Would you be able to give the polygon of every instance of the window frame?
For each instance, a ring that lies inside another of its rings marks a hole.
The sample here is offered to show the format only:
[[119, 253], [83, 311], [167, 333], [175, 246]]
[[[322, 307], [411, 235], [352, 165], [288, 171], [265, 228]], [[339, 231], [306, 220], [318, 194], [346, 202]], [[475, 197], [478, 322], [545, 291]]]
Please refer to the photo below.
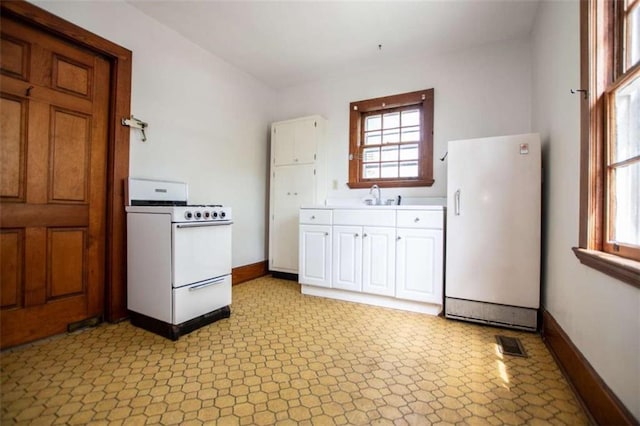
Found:
[[620, 24], [623, 17], [622, 2], [616, 1], [582, 0], [580, 6], [581, 87], [588, 88], [587, 95], [581, 105], [580, 206], [579, 229], [579, 244], [572, 249], [581, 263], [634, 286], [640, 287], [640, 261], [621, 256], [613, 250], [613, 245], [607, 242], [607, 236], [609, 231], [607, 199], [606, 195], [607, 187], [608, 126], [607, 97], [609, 92], [620, 84], [630, 72], [636, 72], [640, 63], [624, 71], [623, 28]]
[[[434, 105], [434, 88], [424, 90], [370, 99], [350, 103], [349, 162], [349, 180], [347, 184], [350, 188], [368, 188], [375, 184], [381, 187], [403, 187], [432, 186], [434, 182], [433, 175], [433, 127]], [[421, 136], [418, 149], [418, 178], [386, 178], [366, 179], [362, 177], [363, 162], [360, 156], [360, 149], [363, 130], [363, 120], [366, 116], [376, 112], [382, 113], [388, 110], [419, 105], [421, 108]]]

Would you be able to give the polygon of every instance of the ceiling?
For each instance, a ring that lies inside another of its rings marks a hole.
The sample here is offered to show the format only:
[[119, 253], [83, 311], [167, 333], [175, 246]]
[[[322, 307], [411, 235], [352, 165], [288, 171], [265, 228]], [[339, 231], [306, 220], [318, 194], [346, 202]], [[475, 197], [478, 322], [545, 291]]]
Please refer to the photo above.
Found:
[[530, 34], [539, 0], [497, 0], [393, 1], [229, 1], [129, 0], [130, 4], [191, 40], [210, 52], [275, 89], [281, 89], [346, 72], [355, 72], [381, 66], [390, 61], [400, 61], [421, 56], [471, 48], [486, 43], [502, 40], [526, 37]]

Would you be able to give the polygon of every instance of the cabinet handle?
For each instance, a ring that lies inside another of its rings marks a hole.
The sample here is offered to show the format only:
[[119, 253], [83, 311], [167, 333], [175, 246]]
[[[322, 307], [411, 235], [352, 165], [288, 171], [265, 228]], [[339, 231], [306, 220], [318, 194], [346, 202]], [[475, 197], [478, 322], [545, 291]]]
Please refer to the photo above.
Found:
[[329, 236], [329, 233], [327, 232], [326, 231], [324, 235], [326, 236]]
[[460, 215], [460, 204], [461, 190], [459, 189], [455, 192], [454, 197], [454, 214], [456, 215]]
[[366, 232], [364, 235], [363, 233], [363, 238], [368, 236], [367, 235]]
[[287, 192], [287, 195], [291, 195], [291, 193], [289, 192]]
[[417, 217], [414, 219], [414, 223], [415, 221], [416, 223], [420, 221], [420, 219], [421, 218]]
[[398, 241], [401, 240], [401, 236], [398, 236], [397, 239]]
[[299, 194], [297, 192], [293, 192], [295, 193], [293, 194], [297, 196]]
[[355, 234], [354, 235], [355, 238], [359, 237], [359, 234], [357, 233]]
[[311, 220], [314, 220], [315, 218], [315, 216], [311, 216]]

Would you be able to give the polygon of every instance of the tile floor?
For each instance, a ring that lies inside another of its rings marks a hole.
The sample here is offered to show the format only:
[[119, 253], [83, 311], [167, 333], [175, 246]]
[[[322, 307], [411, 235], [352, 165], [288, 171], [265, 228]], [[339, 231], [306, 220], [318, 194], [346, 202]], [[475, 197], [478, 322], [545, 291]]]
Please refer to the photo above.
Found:
[[[441, 318], [300, 295], [298, 284], [266, 277], [233, 287], [232, 317], [196, 331], [173, 342], [132, 326], [127, 322], [105, 325], [2, 352], [0, 356], [2, 424], [230, 424], [253, 425], [288, 424], [495, 424], [587, 424], [587, 418], [538, 335], [450, 321]], [[494, 334], [520, 337], [530, 358], [502, 356], [495, 346]]]

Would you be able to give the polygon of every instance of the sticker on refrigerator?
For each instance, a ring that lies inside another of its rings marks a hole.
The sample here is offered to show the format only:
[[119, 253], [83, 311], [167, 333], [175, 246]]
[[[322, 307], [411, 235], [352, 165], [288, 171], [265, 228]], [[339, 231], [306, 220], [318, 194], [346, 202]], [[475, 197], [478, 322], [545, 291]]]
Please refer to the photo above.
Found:
[[520, 153], [521, 155], [525, 155], [529, 153], [529, 144], [527, 143], [524, 143], [520, 144]]

